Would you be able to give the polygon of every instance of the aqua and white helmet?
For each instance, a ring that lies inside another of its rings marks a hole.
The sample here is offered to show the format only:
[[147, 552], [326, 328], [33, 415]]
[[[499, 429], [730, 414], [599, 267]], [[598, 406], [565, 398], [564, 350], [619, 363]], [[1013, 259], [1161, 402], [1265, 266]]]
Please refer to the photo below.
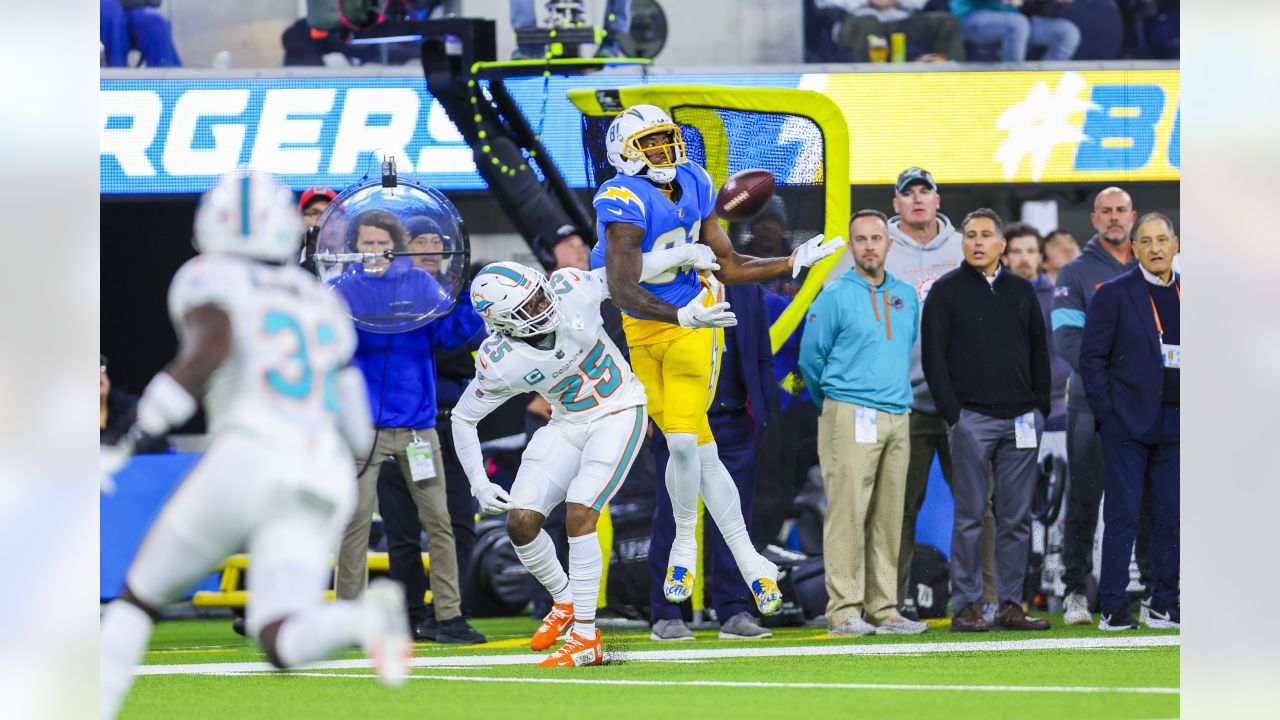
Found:
[[198, 252], [238, 254], [272, 262], [284, 262], [296, 257], [301, 249], [304, 226], [290, 190], [270, 176], [241, 166], [225, 176], [201, 198], [195, 217], [194, 244]]
[[519, 263], [505, 261], [488, 264], [478, 272], [471, 285], [471, 298], [472, 306], [493, 332], [516, 338], [536, 336], [551, 332], [560, 324], [561, 316], [558, 297], [543, 274]]
[[[642, 104], [630, 107], [617, 116], [610, 125], [606, 137], [607, 161], [620, 172], [629, 176], [644, 176], [660, 186], [675, 179], [676, 167], [687, 162], [686, 148], [679, 128], [665, 111], [655, 106]], [[646, 148], [641, 144], [641, 140], [656, 133], [670, 133], [670, 141]], [[661, 149], [665, 151], [666, 160], [658, 162], [651, 161], [645, 153]]]

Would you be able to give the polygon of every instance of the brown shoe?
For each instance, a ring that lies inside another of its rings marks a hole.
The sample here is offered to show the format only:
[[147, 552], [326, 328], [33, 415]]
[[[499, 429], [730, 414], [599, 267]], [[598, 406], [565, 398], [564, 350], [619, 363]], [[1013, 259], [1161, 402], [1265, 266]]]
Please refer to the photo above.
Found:
[[1020, 605], [1011, 601], [1006, 601], [1001, 606], [995, 616], [993, 626], [998, 629], [1017, 630], [1050, 630], [1050, 624], [1047, 620], [1033, 617], [1027, 614]]
[[951, 624], [951, 632], [986, 632], [989, 628], [983, 616], [982, 606], [978, 603], [971, 603], [954, 615]]

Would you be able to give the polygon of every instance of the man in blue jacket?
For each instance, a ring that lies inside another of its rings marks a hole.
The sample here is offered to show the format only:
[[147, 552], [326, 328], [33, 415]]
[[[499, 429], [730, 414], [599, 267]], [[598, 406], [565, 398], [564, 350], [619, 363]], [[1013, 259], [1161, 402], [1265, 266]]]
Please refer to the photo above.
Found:
[[813, 401], [820, 406], [818, 449], [827, 504], [823, 530], [825, 583], [829, 598], [826, 613], [830, 635], [918, 634], [926, 631], [927, 624], [902, 617], [898, 610], [897, 571], [905, 488], [910, 452], [908, 413], [913, 397], [910, 376], [912, 351], [919, 329], [918, 297], [913, 286], [887, 273], [883, 266], [891, 244], [887, 217], [876, 210], [859, 210], [851, 216], [849, 238], [854, 267], [841, 274], [812, 304], [801, 343], [800, 369]]
[[[448, 507], [441, 445], [437, 432], [436, 368], [433, 353], [437, 350], [454, 350], [466, 343], [484, 324], [468, 305], [416, 329], [400, 332], [371, 332], [365, 327], [378, 327], [397, 314], [412, 316], [437, 312], [450, 301], [430, 274], [414, 266], [410, 258], [400, 257], [390, 261], [383, 258], [352, 267], [333, 281], [334, 288], [346, 298], [357, 321], [358, 346], [354, 358], [366, 381], [376, 433], [374, 446], [368, 457], [356, 458], [359, 475], [356, 511], [344, 531], [337, 562], [335, 592], [339, 600], [358, 597], [367, 584], [367, 552], [379, 470], [385, 458], [392, 457], [399, 463], [428, 539], [431, 563], [429, 576], [438, 627], [435, 639], [440, 642], [477, 643], [486, 639], [467, 624], [462, 614], [458, 563]], [[349, 243], [354, 252], [406, 251], [408, 234], [393, 214], [373, 209], [355, 218]]]
[[1180, 628], [1179, 588], [1180, 483], [1180, 279], [1171, 266], [1180, 244], [1167, 217], [1149, 212], [1138, 224], [1133, 247], [1141, 265], [1100, 286], [1090, 305], [1080, 352], [1080, 367], [1089, 401], [1099, 422], [1106, 463], [1102, 557], [1099, 587], [1100, 630], [1125, 630], [1139, 627], [1129, 612], [1129, 563], [1144, 495], [1149, 497], [1152, 521], [1151, 546], [1152, 599], [1145, 621], [1152, 628]]

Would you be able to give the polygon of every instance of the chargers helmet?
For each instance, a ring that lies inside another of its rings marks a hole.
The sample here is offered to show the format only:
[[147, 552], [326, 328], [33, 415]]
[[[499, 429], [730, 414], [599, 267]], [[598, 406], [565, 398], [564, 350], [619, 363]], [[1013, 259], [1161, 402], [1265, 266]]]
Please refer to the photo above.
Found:
[[[664, 110], [652, 105], [643, 104], [630, 107], [617, 116], [610, 125], [606, 135], [606, 152], [608, 162], [620, 172], [629, 176], [645, 176], [658, 185], [669, 183], [675, 178], [677, 166], [687, 162], [686, 148], [679, 127]], [[671, 138], [668, 142], [646, 147], [641, 144], [642, 139], [658, 133], [669, 133]], [[646, 153], [663, 149], [666, 161], [653, 162]]]
[[201, 198], [195, 217], [194, 232], [194, 245], [200, 253], [225, 253], [243, 255], [271, 262], [284, 262], [296, 257], [300, 251], [304, 226], [295, 205], [291, 191], [269, 175], [241, 166], [225, 176]]
[[[472, 306], [493, 332], [516, 338], [532, 337], [550, 332], [560, 324], [561, 318], [558, 295], [552, 290], [546, 277], [536, 270], [514, 262], [505, 261], [488, 264], [478, 272], [471, 286], [471, 298]], [[545, 299], [545, 306], [539, 299]]]

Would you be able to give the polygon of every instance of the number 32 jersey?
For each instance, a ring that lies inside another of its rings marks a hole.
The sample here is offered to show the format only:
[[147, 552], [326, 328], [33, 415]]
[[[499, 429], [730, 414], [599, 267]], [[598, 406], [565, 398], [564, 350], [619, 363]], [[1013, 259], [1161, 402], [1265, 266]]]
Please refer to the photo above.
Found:
[[210, 379], [204, 400], [210, 434], [235, 426], [270, 435], [283, 431], [322, 432], [336, 429], [338, 414], [342, 412], [334, 383], [338, 372], [348, 364], [356, 345], [355, 333], [344, 299], [297, 266], [278, 266], [228, 254], [208, 254], [195, 257], [181, 267], [170, 285], [168, 300], [170, 315], [180, 336], [184, 326], [182, 318], [194, 308], [213, 304], [223, 310], [230, 320], [232, 338], [230, 354]]
[[544, 397], [552, 405], [552, 421], [587, 425], [597, 418], [647, 403], [643, 387], [618, 349], [603, 330], [598, 304], [608, 296], [605, 273], [563, 269], [550, 275], [550, 284], [559, 299], [562, 324], [556, 331], [555, 344], [544, 351], [524, 341], [494, 334], [483, 343], [476, 356], [476, 374], [451, 414], [461, 422], [475, 424], [512, 396], [533, 391]]

